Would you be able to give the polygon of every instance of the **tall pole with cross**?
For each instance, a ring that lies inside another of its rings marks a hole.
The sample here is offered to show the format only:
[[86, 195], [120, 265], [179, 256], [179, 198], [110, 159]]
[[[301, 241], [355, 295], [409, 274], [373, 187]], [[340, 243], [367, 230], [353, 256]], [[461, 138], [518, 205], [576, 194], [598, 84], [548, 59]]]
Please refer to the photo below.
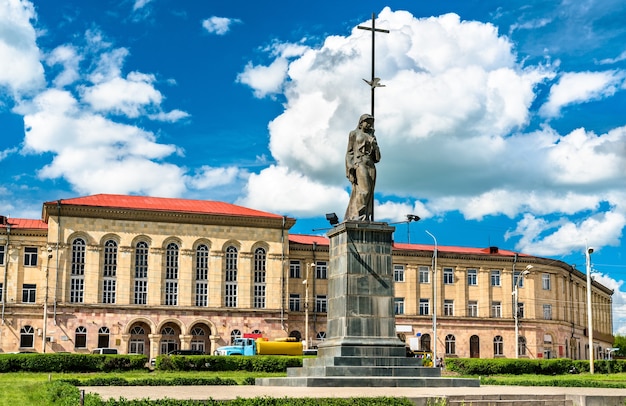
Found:
[[375, 95], [375, 87], [384, 87], [384, 85], [380, 84], [380, 78], [375, 77], [375, 32], [389, 33], [389, 30], [382, 29], [376, 28], [375, 24], [376, 14], [372, 12], [372, 23], [371, 27], [363, 26], [356, 26], [360, 29], [372, 31], [372, 40], [371, 71], [371, 81], [363, 79], [371, 88], [371, 114], [374, 118], [375, 101], [374, 103]]

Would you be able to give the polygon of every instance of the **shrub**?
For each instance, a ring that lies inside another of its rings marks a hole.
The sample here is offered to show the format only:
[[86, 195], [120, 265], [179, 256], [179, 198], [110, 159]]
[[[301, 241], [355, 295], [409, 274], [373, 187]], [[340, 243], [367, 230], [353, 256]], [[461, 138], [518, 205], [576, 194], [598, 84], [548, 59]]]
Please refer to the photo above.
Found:
[[213, 356], [203, 355], [181, 356], [176, 355], [174, 356], [158, 356], [156, 360], [156, 368], [161, 370], [176, 371], [239, 371], [262, 372], [286, 372], [287, 368], [292, 367], [302, 367], [302, 357], [284, 356]]
[[0, 372], [18, 372], [22, 371], [35, 372], [74, 372], [123, 371], [137, 369], [143, 369], [148, 357], [141, 355], [108, 355], [51, 353], [49, 354], [0, 354]]

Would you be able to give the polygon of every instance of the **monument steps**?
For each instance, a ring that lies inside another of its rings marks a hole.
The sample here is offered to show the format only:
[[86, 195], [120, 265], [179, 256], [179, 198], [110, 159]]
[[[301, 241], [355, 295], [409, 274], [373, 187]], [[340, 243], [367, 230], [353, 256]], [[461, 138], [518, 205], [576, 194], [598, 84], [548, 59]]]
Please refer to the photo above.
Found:
[[574, 406], [573, 399], [568, 399], [566, 395], [480, 395], [446, 396], [447, 406], [534, 406]]
[[474, 379], [457, 378], [423, 377], [385, 376], [384, 377], [350, 376], [335, 377], [323, 376], [304, 376], [302, 377], [270, 378], [257, 378], [254, 384], [262, 386], [283, 386], [306, 387], [479, 387], [479, 381]]
[[420, 377], [439, 378], [439, 374], [433, 368], [417, 367], [404, 367], [400, 366], [386, 367], [373, 367], [329, 366], [316, 366], [318, 367], [296, 368], [289, 368], [287, 372], [287, 377], [324, 377], [322, 376], [332, 377], [412, 377], [416, 378]]

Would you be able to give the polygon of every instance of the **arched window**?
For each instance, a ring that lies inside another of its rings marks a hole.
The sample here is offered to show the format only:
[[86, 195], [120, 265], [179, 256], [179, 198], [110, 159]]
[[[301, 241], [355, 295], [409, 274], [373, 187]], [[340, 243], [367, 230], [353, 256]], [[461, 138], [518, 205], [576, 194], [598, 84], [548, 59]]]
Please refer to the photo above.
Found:
[[207, 245], [201, 244], [196, 249], [196, 258], [195, 265], [196, 263], [195, 276], [195, 306], [208, 307], [208, 261], [209, 251]]
[[[118, 247], [116, 241], [112, 240], [108, 240], [105, 244], [104, 251], [103, 272], [102, 303], [113, 304], [116, 302], [116, 275], [117, 265]], [[103, 346], [98, 348], [104, 348]]]
[[238, 253], [237, 248], [233, 246], [229, 246], [226, 250], [225, 273], [225, 307], [237, 307], [237, 271]]
[[232, 330], [230, 335], [231, 339], [231, 344], [233, 344], [235, 339], [237, 338], [241, 338], [242, 336], [241, 330], [235, 329], [233, 330]]
[[291, 337], [295, 338], [296, 341], [302, 341], [302, 335], [300, 331], [296, 330], [289, 332], [289, 337]]
[[526, 338], [523, 336], [519, 336], [518, 339], [518, 355], [521, 356], [525, 356], [526, 354], [526, 344], [527, 346]]
[[98, 348], [108, 348], [109, 346], [110, 331], [108, 327], [101, 327], [98, 332]]
[[84, 299], [84, 278], [85, 264], [86, 242], [81, 238], [76, 238], [72, 243], [71, 265], [70, 288], [70, 303], [82, 303]]
[[429, 334], [422, 334], [420, 338], [420, 349], [423, 351], [431, 351], [431, 338]]
[[321, 331], [316, 334], [316, 339], [320, 341], [325, 341], [326, 337], [326, 333], [323, 331]]
[[503, 356], [503, 340], [502, 336], [498, 336], [500, 335], [494, 337], [493, 343], [494, 347], [494, 357], [499, 356]]
[[178, 293], [178, 283], [179, 261], [179, 246], [175, 243], [168, 243], [166, 250], [165, 281], [165, 305], [171, 305], [173, 306], [177, 305]]
[[168, 326], [164, 326], [161, 331], [162, 338], [161, 339], [161, 349], [160, 354], [167, 354], [173, 351], [178, 350], [178, 341], [176, 336], [176, 332], [173, 327]]
[[203, 328], [198, 326], [199, 327], [194, 327], [191, 331], [192, 338], [191, 343], [190, 349], [196, 351], [206, 352], [206, 333]]
[[148, 271], [148, 244], [142, 241], [137, 243], [135, 248], [134, 290], [134, 304], [143, 305], [147, 304]]
[[129, 342], [129, 347], [128, 354], [146, 354], [148, 346], [146, 345], [147, 341], [147, 337], [144, 328], [140, 326], [134, 326], [130, 331], [131, 336]]
[[84, 326], [80, 326], [76, 328], [75, 333], [75, 348], [86, 348], [87, 346], [87, 331], [85, 327]]
[[34, 331], [33, 327], [29, 325], [26, 325], [20, 329], [20, 348], [33, 348], [34, 346]]
[[445, 337], [445, 351], [446, 355], [454, 355], [455, 353], [455, 336], [450, 334]]
[[254, 308], [265, 308], [266, 286], [266, 252], [264, 248], [256, 248], [254, 255], [254, 298], [253, 302]]

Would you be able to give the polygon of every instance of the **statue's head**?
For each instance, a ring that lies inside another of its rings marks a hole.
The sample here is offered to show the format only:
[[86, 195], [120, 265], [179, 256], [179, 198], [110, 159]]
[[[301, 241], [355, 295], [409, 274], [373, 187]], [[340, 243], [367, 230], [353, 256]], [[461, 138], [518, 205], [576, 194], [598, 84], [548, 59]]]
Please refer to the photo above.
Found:
[[374, 121], [374, 117], [372, 115], [368, 114], [362, 114], [360, 117], [359, 121], [358, 126], [361, 127], [362, 123], [366, 121], [369, 121], [372, 125]]

